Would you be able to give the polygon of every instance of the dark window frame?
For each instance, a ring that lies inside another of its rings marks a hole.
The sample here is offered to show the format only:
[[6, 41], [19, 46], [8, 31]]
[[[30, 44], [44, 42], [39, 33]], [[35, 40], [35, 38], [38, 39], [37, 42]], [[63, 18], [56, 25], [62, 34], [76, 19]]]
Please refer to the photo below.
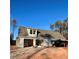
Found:
[[30, 34], [32, 34], [32, 29], [30, 29]]
[[35, 30], [34, 29], [33, 34], [35, 34]]

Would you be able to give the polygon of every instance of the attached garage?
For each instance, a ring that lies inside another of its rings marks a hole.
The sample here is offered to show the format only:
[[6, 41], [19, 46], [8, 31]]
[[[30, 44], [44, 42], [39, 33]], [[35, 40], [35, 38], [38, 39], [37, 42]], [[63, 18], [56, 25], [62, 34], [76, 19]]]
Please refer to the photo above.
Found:
[[24, 47], [28, 47], [33, 46], [33, 39], [24, 39]]

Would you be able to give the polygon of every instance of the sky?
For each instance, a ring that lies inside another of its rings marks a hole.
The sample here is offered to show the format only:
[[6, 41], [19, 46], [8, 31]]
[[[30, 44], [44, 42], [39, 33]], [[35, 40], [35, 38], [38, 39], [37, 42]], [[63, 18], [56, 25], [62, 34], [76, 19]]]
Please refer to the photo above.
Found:
[[[12, 19], [16, 19], [17, 23], [17, 27], [18, 26], [30, 27], [39, 29], [50, 30], [50, 24], [56, 23], [54, 22], [58, 20], [64, 21], [64, 18], [65, 20], [68, 16], [68, 0], [10, 0], [10, 22]], [[18, 28], [16, 31], [15, 29], [15, 39], [16, 37], [18, 32]], [[10, 27], [10, 32], [12, 32], [12, 24]]]

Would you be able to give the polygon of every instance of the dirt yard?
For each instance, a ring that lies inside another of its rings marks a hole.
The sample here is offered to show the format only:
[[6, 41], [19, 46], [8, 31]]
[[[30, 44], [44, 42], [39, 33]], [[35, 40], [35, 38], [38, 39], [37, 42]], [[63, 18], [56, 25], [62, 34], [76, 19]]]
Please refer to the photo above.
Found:
[[12, 49], [10, 50], [11, 52], [10, 59], [68, 59], [68, 48], [62, 47], [57, 47], [55, 48], [56, 47], [44, 48], [43, 47], [41, 48], [42, 47], [36, 48], [31, 47], [21, 48], [17, 48], [13, 49], [11, 46]]

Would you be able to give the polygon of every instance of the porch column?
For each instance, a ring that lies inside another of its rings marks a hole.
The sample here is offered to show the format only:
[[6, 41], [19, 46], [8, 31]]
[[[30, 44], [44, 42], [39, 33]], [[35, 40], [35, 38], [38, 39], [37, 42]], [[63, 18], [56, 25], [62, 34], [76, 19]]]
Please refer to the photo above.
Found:
[[36, 39], [33, 39], [33, 46], [36, 47]]
[[24, 46], [24, 38], [20, 38], [20, 40], [19, 47], [23, 48]]

